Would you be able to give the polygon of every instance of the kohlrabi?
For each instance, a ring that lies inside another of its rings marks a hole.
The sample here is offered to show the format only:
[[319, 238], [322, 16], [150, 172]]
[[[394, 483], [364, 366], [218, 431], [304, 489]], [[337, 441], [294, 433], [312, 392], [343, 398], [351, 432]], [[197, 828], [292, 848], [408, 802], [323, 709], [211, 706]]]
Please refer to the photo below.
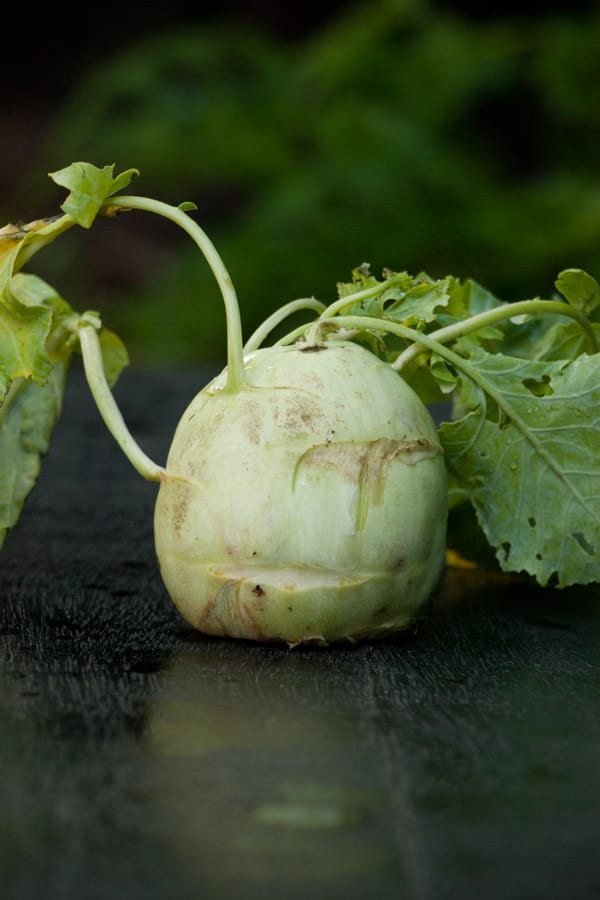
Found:
[[[160, 483], [155, 514], [156, 551], [164, 584], [183, 617], [202, 632], [261, 640], [328, 643], [384, 636], [407, 627], [422, 614], [445, 566], [447, 511], [469, 504], [502, 569], [561, 586], [600, 580], [600, 463], [597, 448], [599, 292], [597, 281], [578, 269], [562, 271], [555, 285], [562, 296], [504, 304], [474, 282], [387, 271], [378, 280], [362, 265], [328, 306], [312, 298], [287, 303], [243, 343], [238, 301], [229, 276], [210, 239], [189, 215], [191, 204], [175, 207], [146, 197], [114, 195], [131, 181], [135, 169], [114, 178], [112, 169], [77, 163], [50, 176], [69, 191], [62, 216], [0, 231], [0, 282], [4, 322], [2, 439], [4, 471], [23, 484], [16, 494], [6, 473], [0, 483], [5, 502], [4, 531], [13, 524], [34, 478], [61, 403], [56, 385], [74, 347], [81, 351], [88, 383], [108, 428], [139, 473]], [[98, 214], [112, 216], [123, 210], [142, 210], [164, 216], [183, 228], [199, 246], [215, 276], [224, 298], [227, 332], [227, 367], [191, 401], [178, 425], [165, 467], [156, 464], [138, 447], [118, 411], [110, 389], [127, 357], [118, 339], [102, 328], [97, 313], [77, 314], [42, 281], [19, 271], [35, 252], [74, 224], [89, 228]], [[12, 396], [20, 391], [40, 413], [38, 442], [24, 441], [24, 414]], [[266, 347], [265, 341], [287, 316], [305, 308], [313, 319]], [[425, 404], [444, 398], [452, 401], [451, 418], [437, 431]]]
[[378, 635], [406, 627], [421, 609], [439, 578], [444, 560], [447, 506], [446, 470], [432, 420], [419, 398], [390, 368], [367, 350], [349, 341], [321, 341], [258, 350], [246, 357], [243, 382], [231, 386], [228, 371], [214, 381], [193, 400], [177, 429], [159, 491], [155, 520], [156, 547], [162, 575], [173, 600], [186, 618], [204, 632], [262, 639], [329, 642]]

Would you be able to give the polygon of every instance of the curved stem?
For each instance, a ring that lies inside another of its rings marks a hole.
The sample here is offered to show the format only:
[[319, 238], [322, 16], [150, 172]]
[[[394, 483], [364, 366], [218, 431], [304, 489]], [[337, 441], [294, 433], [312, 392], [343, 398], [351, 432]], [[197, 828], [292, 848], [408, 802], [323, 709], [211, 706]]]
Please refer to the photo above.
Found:
[[[442, 356], [448, 358], [450, 353], [443, 345], [431, 336], [419, 332], [398, 322], [388, 319], [355, 315], [337, 316], [335, 321], [342, 329], [362, 331], [366, 330], [383, 332], [393, 334], [421, 345], [425, 348], [438, 353]], [[461, 359], [456, 354], [452, 353], [452, 359]]]
[[[570, 317], [577, 321], [586, 335], [591, 353], [598, 351], [596, 338], [588, 320], [576, 309], [561, 301], [527, 300], [504, 305], [475, 315], [470, 318], [431, 332], [429, 336], [441, 344], [448, 343], [474, 331], [506, 319], [521, 315], [552, 314], [558, 314]], [[392, 364], [392, 368], [399, 371], [410, 361], [423, 351], [423, 347], [416, 343], [404, 350]]]
[[[337, 316], [332, 324], [320, 317], [313, 322], [302, 324], [276, 341], [273, 346], [277, 347], [291, 345], [302, 337], [308, 343], [319, 343], [319, 331], [324, 330], [323, 326], [327, 326], [327, 340], [351, 340], [359, 334], [362, 329], [359, 327], [348, 329], [341, 327], [333, 329], [332, 325], [336, 326], [341, 317]], [[360, 320], [365, 319], [361, 315]], [[359, 317], [354, 317], [358, 320]]]
[[313, 327], [313, 323], [306, 323], [300, 326], [299, 326], [275, 342], [273, 346], [277, 347], [290, 345], [306, 334], [307, 330]]
[[91, 324], [81, 324], [78, 330], [86, 378], [91, 392], [102, 417], [109, 431], [113, 436], [122, 450], [139, 474], [148, 480], [158, 481], [165, 470], [152, 461], [141, 449], [127, 428], [106, 379], [97, 329]]
[[219, 286], [225, 306], [227, 326], [227, 381], [224, 390], [235, 393], [248, 385], [243, 360], [243, 341], [239, 307], [233, 282], [221, 258], [212, 242], [200, 226], [181, 208], [148, 198], [133, 196], [119, 196], [106, 199], [104, 210], [109, 211], [114, 208], [143, 210], [158, 214], [172, 221], [186, 231], [203, 253]]
[[244, 353], [247, 354], [259, 348], [267, 337], [284, 319], [298, 311], [306, 309], [311, 309], [321, 313], [325, 310], [325, 305], [314, 298], [302, 298], [290, 302], [277, 310], [264, 321], [253, 333], [244, 346]]

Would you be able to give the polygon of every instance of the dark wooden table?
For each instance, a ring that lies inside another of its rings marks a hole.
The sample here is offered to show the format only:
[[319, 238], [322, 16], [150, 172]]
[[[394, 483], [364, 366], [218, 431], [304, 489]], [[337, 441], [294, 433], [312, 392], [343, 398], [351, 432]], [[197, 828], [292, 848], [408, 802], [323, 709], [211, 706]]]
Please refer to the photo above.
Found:
[[[0, 897], [4, 900], [63, 900], [269, 898], [450, 900], [468, 898], [523, 900], [581, 900], [600, 897], [600, 599], [597, 588], [552, 592], [512, 584], [480, 585], [449, 578], [428, 619], [413, 633], [386, 642], [330, 649], [280, 647], [202, 637], [180, 620], [162, 585], [154, 559], [152, 521], [156, 487], [139, 478], [106, 432], [76, 366], [54, 442], [37, 485], [0, 556]], [[151, 373], [128, 371], [116, 389], [126, 420], [148, 454], [163, 463], [176, 421], [208, 372]]]

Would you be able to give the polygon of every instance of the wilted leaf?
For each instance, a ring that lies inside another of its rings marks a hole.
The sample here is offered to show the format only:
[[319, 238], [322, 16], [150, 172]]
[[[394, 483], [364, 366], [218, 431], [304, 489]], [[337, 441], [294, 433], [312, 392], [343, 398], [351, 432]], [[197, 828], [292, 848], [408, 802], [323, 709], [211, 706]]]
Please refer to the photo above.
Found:
[[42, 456], [47, 452], [52, 432], [60, 413], [68, 365], [68, 358], [54, 360], [54, 366], [45, 385], [41, 385], [26, 379], [14, 380], [7, 400], [0, 410], [0, 548], [4, 541], [8, 530], [16, 524], [25, 500], [36, 482], [40, 469]]

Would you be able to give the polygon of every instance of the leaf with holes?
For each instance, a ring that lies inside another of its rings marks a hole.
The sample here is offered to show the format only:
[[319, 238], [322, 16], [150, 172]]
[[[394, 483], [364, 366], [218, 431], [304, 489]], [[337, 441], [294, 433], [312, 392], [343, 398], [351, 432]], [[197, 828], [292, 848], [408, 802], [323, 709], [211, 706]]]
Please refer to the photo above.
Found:
[[600, 384], [597, 355], [582, 356], [571, 362], [544, 363], [475, 351], [459, 375], [468, 399], [466, 413], [460, 420], [442, 424], [440, 432], [448, 467], [473, 504], [481, 526], [504, 571], [522, 571], [534, 576], [541, 585], [552, 583], [562, 586], [600, 581], [600, 455], [597, 442], [600, 422]]

